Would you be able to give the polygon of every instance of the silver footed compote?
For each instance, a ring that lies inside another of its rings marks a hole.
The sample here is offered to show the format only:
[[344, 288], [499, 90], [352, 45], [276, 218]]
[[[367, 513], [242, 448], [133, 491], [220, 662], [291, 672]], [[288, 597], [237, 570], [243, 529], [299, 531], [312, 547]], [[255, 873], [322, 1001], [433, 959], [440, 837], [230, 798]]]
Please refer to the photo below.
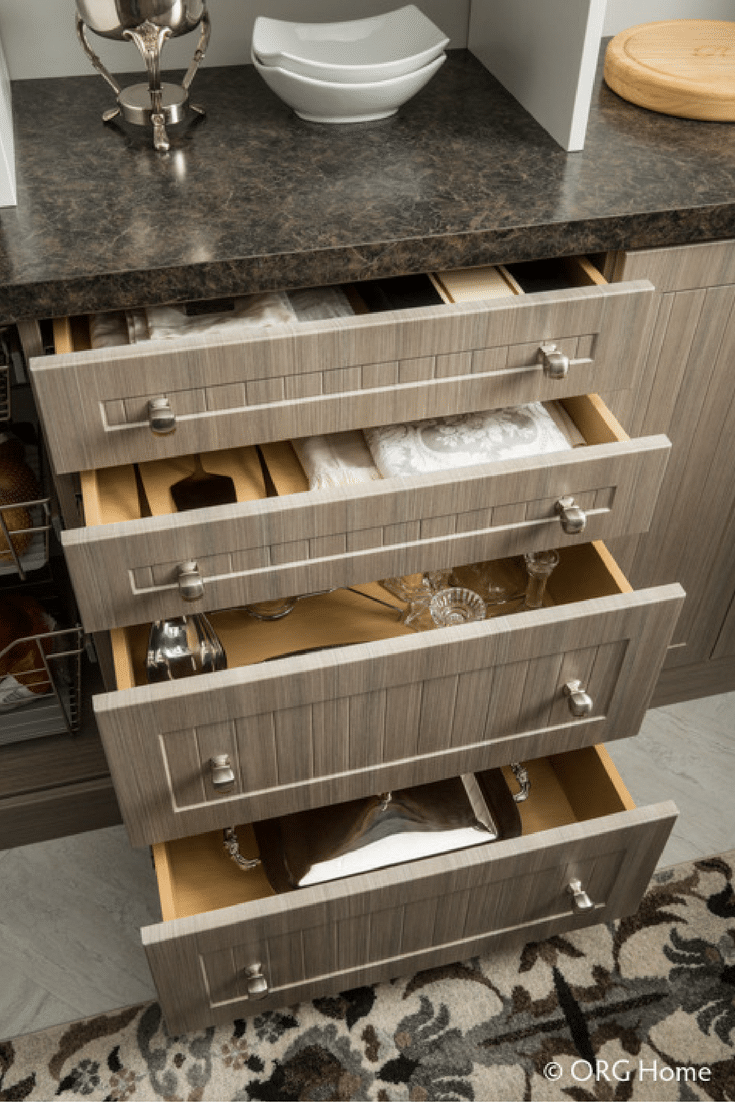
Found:
[[227, 669], [227, 660], [223, 646], [209, 620], [202, 613], [152, 622], [146, 657], [146, 675], [149, 683], [157, 683]]

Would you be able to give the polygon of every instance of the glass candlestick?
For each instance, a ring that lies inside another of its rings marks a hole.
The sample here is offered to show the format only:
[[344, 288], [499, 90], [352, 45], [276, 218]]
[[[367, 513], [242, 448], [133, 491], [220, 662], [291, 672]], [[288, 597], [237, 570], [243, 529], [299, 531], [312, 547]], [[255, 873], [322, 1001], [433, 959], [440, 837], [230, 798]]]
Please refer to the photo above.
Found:
[[542, 608], [548, 579], [559, 561], [559, 553], [553, 550], [527, 553], [524, 556], [528, 579], [524, 601], [519, 611]]

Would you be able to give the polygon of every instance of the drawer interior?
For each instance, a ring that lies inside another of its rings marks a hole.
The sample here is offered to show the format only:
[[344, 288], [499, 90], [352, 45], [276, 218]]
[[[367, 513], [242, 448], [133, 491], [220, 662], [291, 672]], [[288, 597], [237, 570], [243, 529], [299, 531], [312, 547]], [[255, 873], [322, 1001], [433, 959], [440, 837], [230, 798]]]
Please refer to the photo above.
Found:
[[[524, 836], [633, 809], [635, 805], [604, 747], [598, 746], [526, 762], [531, 780], [531, 796], [519, 806]], [[223, 849], [221, 830], [154, 845], [153, 853], [164, 921], [207, 912], [264, 898], [274, 893], [261, 867], [242, 872]], [[244, 825], [237, 830], [241, 853], [246, 857], [257, 857], [257, 844], [251, 827]], [[505, 770], [510, 789], [516, 790], [512, 772]], [[504, 843], [500, 841], [488, 845], [499, 852]]]
[[[140, 519], [150, 515], [168, 515], [177, 512], [169, 488], [194, 470], [194, 456], [183, 456], [139, 464], [129, 464], [82, 472], [80, 476], [86, 524], [90, 526]], [[583, 447], [627, 441], [629, 436], [597, 395], [585, 395], [558, 401], [584, 442]], [[239, 504], [267, 497], [255, 446], [204, 453], [200, 458], [206, 471], [232, 476]], [[309, 491], [309, 481], [289, 441], [262, 444], [260, 448], [279, 496]], [[400, 478], [382, 479], [386, 485], [400, 485]], [[433, 475], [425, 475], [428, 481]]]
[[[474, 301], [479, 301], [588, 286], [601, 286], [608, 283], [595, 262], [586, 256], [577, 256], [530, 261], [509, 265], [488, 265], [354, 283], [341, 287], [355, 315], [378, 312]], [[84, 351], [92, 348], [89, 320], [85, 315], [53, 320], [54, 346], [57, 353]], [[234, 300], [187, 304], [186, 309], [201, 315], [227, 313]], [[109, 335], [110, 344], [127, 344], [135, 326], [126, 324], [122, 315], [119, 327], [112, 327], [117, 336]]]
[[[255, 619], [242, 608], [209, 613], [208, 617], [226, 651], [229, 669], [248, 666], [310, 648], [336, 646], [414, 635], [414, 631], [400, 622], [397, 615], [406, 606], [376, 582], [300, 600], [292, 612], [282, 619], [265, 622]], [[630, 585], [603, 544], [593, 543], [561, 549], [559, 563], [552, 573], [546, 592], [546, 604], [567, 604], [631, 591]], [[149, 624], [111, 630], [111, 637], [117, 688], [124, 689], [146, 684], [145, 662]], [[507, 606], [498, 606], [501, 617], [507, 609], [518, 610], [518, 602]]]

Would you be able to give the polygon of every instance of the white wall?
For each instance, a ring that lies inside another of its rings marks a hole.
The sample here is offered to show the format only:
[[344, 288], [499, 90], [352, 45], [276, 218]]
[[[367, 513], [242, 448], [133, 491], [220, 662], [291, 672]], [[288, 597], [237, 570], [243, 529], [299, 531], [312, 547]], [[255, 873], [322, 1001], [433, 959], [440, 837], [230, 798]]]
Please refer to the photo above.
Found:
[[[75, 37], [75, 0], [0, 0], [0, 34], [11, 79], [95, 73]], [[308, 9], [308, 19], [316, 21], [344, 20], [395, 9], [409, 0], [207, 0], [212, 22], [212, 40], [205, 64], [212, 65], [242, 64], [248, 60], [253, 21], [258, 14], [268, 14], [278, 18], [303, 19]], [[724, 19], [735, 20], [735, 0], [608, 0], [604, 34], [610, 35], [636, 23], [676, 17]], [[450, 36], [450, 47], [466, 46], [470, 0], [414, 0], [420, 8]], [[133, 45], [109, 42], [91, 34], [92, 44], [112, 72], [143, 70], [142, 63]], [[187, 66], [194, 49], [196, 34], [189, 34], [166, 44], [163, 65], [174, 68]], [[561, 4], [566, 0], [536, 0], [540, 5]]]
[[608, 0], [604, 35], [614, 35], [631, 26], [642, 23], [675, 18], [694, 18], [735, 21], [735, 0]]
[[[0, 35], [11, 78], [95, 74], [77, 39], [75, 27], [75, 0], [0, 0]], [[307, 8], [309, 21], [329, 21], [346, 20], [394, 10], [409, 0], [219, 0], [207, 0], [212, 26], [212, 35], [205, 65], [240, 65], [248, 61], [254, 20], [259, 13], [286, 19], [304, 19]], [[470, 0], [418, 0], [417, 4], [450, 38], [450, 48], [466, 46]], [[109, 41], [90, 33], [88, 37], [93, 48], [111, 72], [143, 70], [143, 65], [135, 46]], [[162, 65], [170, 68], [187, 67], [195, 48], [197, 36], [195, 32], [165, 43]]]

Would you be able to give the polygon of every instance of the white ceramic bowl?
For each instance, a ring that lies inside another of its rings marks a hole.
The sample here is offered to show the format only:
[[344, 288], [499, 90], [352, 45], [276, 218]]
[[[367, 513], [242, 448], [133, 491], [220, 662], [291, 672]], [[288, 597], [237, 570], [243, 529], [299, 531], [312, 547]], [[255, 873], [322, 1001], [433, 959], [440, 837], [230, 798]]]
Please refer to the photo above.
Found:
[[443, 51], [450, 40], [415, 5], [411, 4], [387, 14], [339, 23], [294, 23], [261, 16], [255, 22], [252, 43], [253, 50], [262, 64], [288, 70], [313, 79], [358, 84], [391, 79], [425, 67]]
[[388, 117], [393, 114], [425, 85], [438, 70], [446, 59], [445, 53], [420, 69], [389, 80], [360, 84], [345, 84], [315, 80], [278, 67], [261, 64], [253, 51], [252, 58], [253, 64], [271, 90], [293, 109], [299, 117], [308, 121], [327, 123], [345, 123], [371, 121]]

